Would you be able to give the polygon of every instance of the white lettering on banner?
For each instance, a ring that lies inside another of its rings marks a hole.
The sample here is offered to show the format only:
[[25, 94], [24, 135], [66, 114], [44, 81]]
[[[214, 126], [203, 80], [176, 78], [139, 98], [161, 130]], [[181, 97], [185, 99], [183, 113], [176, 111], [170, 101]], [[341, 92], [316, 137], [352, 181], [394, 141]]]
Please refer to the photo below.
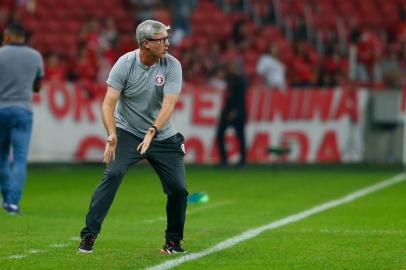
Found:
[[[248, 120], [246, 128], [247, 148], [247, 161], [264, 163], [275, 162], [347, 162], [361, 161], [363, 152], [363, 139], [364, 116], [368, 95], [366, 90], [351, 92], [344, 89], [273, 91], [261, 88], [253, 88], [247, 93]], [[102, 123], [100, 109], [100, 98], [95, 101], [87, 97], [81, 86], [67, 83], [47, 83], [34, 105], [34, 126], [29, 160], [34, 161], [61, 161], [65, 162], [81, 160], [100, 161], [104, 150], [106, 133]], [[175, 126], [185, 136], [186, 158], [187, 163], [214, 163], [219, 161], [215, 141], [217, 118], [220, 112], [222, 98], [221, 93], [201, 88], [194, 91], [184, 91], [177, 105], [174, 115]], [[227, 148], [231, 160], [238, 160], [238, 142], [232, 130], [226, 134]], [[288, 147], [292, 150], [286, 155], [274, 156], [267, 151], [271, 147]]]

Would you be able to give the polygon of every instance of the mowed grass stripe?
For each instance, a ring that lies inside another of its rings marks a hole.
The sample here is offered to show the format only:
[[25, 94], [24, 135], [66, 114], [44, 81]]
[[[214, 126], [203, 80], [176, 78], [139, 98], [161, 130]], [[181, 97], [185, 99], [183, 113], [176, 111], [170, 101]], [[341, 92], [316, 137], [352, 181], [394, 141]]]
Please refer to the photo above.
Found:
[[351, 193], [338, 199], [327, 202], [304, 211], [256, 228], [248, 230], [238, 235], [223, 241], [210, 248], [202, 250], [203, 251], [193, 253], [174, 259], [170, 260], [152, 267], [146, 268], [148, 270], [163, 270], [172, 268], [189, 261], [195, 260], [208, 255], [231, 247], [239, 243], [255, 237], [265, 231], [271, 230], [301, 220], [318, 213], [350, 202], [374, 192], [399, 183], [405, 181], [406, 173], [401, 173], [378, 183]]

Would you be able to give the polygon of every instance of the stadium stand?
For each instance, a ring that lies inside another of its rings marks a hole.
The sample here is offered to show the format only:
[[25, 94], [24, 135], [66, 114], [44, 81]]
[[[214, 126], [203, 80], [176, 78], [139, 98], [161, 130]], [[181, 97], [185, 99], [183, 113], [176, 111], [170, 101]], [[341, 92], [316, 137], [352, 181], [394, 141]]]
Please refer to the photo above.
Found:
[[[264, 82], [255, 69], [259, 59], [268, 49], [271, 43], [278, 48], [279, 59], [287, 69], [286, 77], [289, 87], [326, 86], [344, 85], [348, 79], [350, 47], [357, 47], [357, 63], [356, 78], [358, 84], [374, 88], [397, 87], [401, 85], [406, 69], [406, 0], [371, 1], [353, 0], [344, 1], [336, 0], [276, 0], [272, 1], [258, 0], [245, 1], [227, 0], [199, 0], [196, 5], [189, 19], [191, 32], [172, 48], [172, 54], [180, 58], [184, 68], [184, 77], [186, 81], [195, 84], [205, 84], [213, 73], [220, 68], [224, 62], [239, 59], [251, 84], [260, 84]], [[32, 34], [30, 44], [44, 53], [50, 66], [46, 67], [50, 73], [46, 79], [88, 80], [103, 83], [106, 72], [119, 55], [136, 47], [134, 39], [137, 14], [141, 14], [137, 1], [81, 0], [36, 0], [18, 1], [6, 0], [1, 2], [0, 11], [0, 25], [2, 29], [9, 20], [20, 20]], [[172, 20], [169, 8], [165, 6], [164, 1], [153, 1], [155, 5], [151, 17], [171, 24]], [[59, 63], [56, 69], [55, 60]]]

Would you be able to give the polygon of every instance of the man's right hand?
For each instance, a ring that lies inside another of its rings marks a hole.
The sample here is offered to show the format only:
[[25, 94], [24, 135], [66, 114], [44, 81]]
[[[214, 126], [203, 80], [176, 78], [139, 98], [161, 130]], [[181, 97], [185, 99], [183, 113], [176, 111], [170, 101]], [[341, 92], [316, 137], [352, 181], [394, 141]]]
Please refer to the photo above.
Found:
[[103, 161], [105, 163], [107, 163], [112, 160], [115, 160], [115, 151], [117, 143], [117, 136], [116, 134], [113, 134], [109, 135], [106, 141], [106, 146], [104, 154]]

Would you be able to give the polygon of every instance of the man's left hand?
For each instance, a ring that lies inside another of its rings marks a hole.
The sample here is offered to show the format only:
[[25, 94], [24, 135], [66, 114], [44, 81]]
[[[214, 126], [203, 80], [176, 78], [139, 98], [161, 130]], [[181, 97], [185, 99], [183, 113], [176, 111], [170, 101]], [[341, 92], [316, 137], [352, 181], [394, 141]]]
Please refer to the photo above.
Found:
[[143, 141], [137, 147], [137, 151], [139, 151], [141, 155], [145, 154], [150, 145], [151, 142], [156, 133], [155, 129], [151, 127], [151, 128], [148, 129]]

